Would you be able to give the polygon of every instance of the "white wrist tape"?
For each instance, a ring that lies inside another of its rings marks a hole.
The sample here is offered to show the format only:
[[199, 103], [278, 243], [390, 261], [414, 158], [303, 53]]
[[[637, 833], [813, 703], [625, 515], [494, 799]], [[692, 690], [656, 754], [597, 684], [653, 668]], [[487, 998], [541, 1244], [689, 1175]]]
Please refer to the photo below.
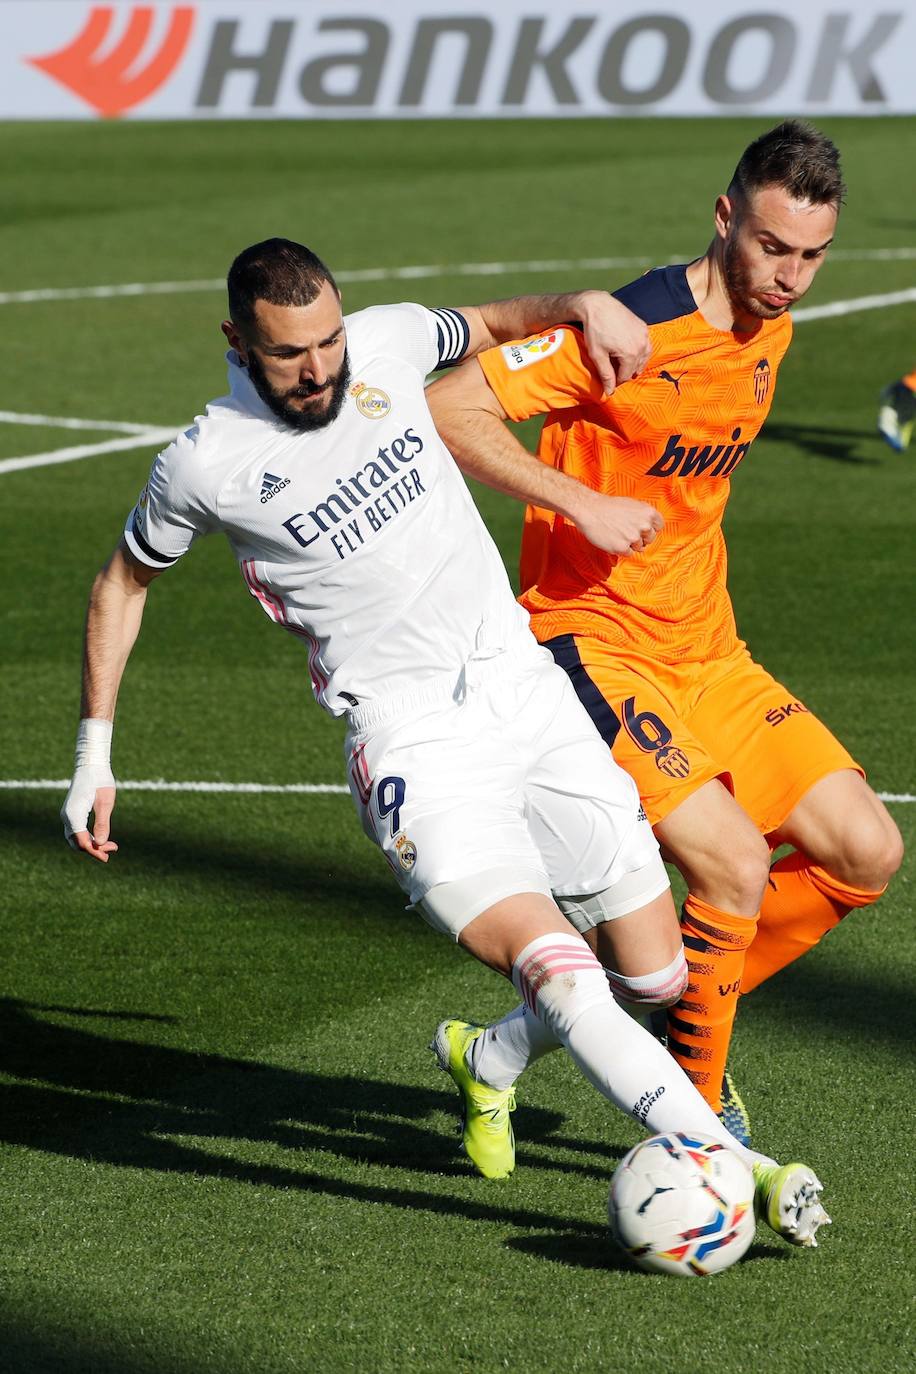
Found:
[[113, 726], [112, 721], [96, 718], [83, 718], [80, 722], [77, 735], [75, 755], [75, 765], [77, 769], [83, 766], [110, 768], [110, 757]]
[[72, 835], [89, 829], [89, 817], [94, 808], [97, 792], [102, 788], [116, 788], [110, 764], [110, 751], [113, 728], [112, 722], [95, 718], [85, 718], [80, 721], [76, 744], [74, 774], [60, 813], [64, 824], [65, 835], [73, 848]]

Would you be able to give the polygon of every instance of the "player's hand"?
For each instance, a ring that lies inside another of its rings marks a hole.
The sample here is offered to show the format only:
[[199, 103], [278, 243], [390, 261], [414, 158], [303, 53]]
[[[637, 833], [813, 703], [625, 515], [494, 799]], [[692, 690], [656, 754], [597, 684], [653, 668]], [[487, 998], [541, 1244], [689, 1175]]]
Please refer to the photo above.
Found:
[[[118, 845], [109, 839], [111, 814], [115, 803], [116, 790], [115, 781], [111, 769], [100, 765], [81, 764], [77, 766], [60, 813], [66, 839], [71, 848], [83, 851], [103, 863], [107, 863], [110, 855], [118, 850]], [[89, 825], [90, 814], [94, 821], [91, 831]]]
[[607, 292], [591, 290], [578, 293], [579, 312], [584, 332], [586, 347], [604, 388], [604, 394], [610, 396], [618, 385], [638, 375], [647, 364], [651, 354], [651, 345], [647, 326], [642, 320]]
[[584, 488], [581, 506], [574, 516], [576, 526], [595, 547], [621, 558], [643, 551], [650, 546], [664, 526], [663, 516], [648, 503], [631, 498], [608, 496]]

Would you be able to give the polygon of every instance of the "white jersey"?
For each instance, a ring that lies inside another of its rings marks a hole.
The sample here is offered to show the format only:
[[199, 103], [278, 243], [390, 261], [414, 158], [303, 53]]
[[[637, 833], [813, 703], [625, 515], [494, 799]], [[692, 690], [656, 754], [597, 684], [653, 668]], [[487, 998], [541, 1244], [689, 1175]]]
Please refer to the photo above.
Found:
[[258, 396], [246, 370], [229, 354], [230, 394], [211, 403], [191, 427], [159, 455], [125, 529], [125, 541], [138, 560], [159, 570], [172, 565], [200, 535], [221, 530], [229, 538], [248, 588], [270, 618], [305, 641], [315, 698], [332, 714], [409, 691], [422, 683], [459, 671], [472, 654], [508, 647], [527, 627], [527, 615], [516, 603], [502, 562], [452, 458], [435, 429], [423, 392], [426, 375], [466, 352], [467, 321], [457, 312], [403, 304], [367, 309], [345, 318], [352, 382], [339, 416], [324, 429], [299, 433], [282, 424]]

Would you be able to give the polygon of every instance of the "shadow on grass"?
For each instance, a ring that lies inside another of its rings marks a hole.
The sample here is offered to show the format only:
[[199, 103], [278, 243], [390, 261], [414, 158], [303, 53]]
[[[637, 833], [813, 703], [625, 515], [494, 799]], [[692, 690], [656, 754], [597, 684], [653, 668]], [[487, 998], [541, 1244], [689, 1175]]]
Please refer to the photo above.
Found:
[[[230, 885], [234, 895], [255, 900], [270, 894], [291, 898], [314, 911], [332, 904], [337, 919], [347, 912], [378, 908], [388, 925], [399, 920], [416, 930], [422, 924], [415, 915], [404, 913], [404, 899], [380, 857], [374, 866], [372, 845], [358, 833], [358, 823], [346, 798], [338, 798], [343, 826], [352, 826], [354, 845], [362, 844], [367, 862], [365, 872], [355, 872], [347, 843], [330, 846], [324, 828], [316, 829], [302, 824], [301, 799], [291, 798], [289, 827], [269, 844], [240, 842], [241, 829], [222, 838], [216, 817], [211, 829], [197, 828], [171, 821], [167, 829], [162, 818], [135, 830], [136, 822], [119, 824], [119, 811], [115, 813], [114, 836], [121, 846], [107, 874], [95, 861], [67, 850], [57, 813], [62, 797], [49, 793], [0, 793], [0, 821], [7, 843], [16, 843], [56, 866], [61, 860], [75, 887], [104, 881], [111, 874], [122, 880], [161, 885], [179, 880], [224, 890]], [[128, 792], [121, 799], [121, 817], [130, 804]]]
[[[39, 1006], [4, 998], [0, 1003], [0, 1072], [13, 1081], [0, 1085], [0, 1140], [65, 1157], [349, 1198], [480, 1221], [508, 1223], [522, 1228], [583, 1229], [582, 1221], [505, 1205], [509, 1186], [479, 1184], [480, 1199], [380, 1182], [365, 1184], [303, 1167], [302, 1154], [320, 1152], [334, 1159], [435, 1175], [479, 1187], [451, 1140], [428, 1119], [444, 1112], [454, 1117], [457, 1101], [451, 1092], [371, 1079], [299, 1072], [253, 1062], [118, 1039], [44, 1019], [44, 1014], [140, 1021], [143, 1014]], [[551, 1147], [551, 1132], [563, 1121], [559, 1114], [530, 1107], [521, 1114], [521, 1126], [528, 1142], [522, 1159], [528, 1167], [580, 1174], [593, 1179], [607, 1177], [613, 1164], [607, 1145], [575, 1142], [580, 1160], [568, 1163], [538, 1156], [537, 1143]], [[288, 1162], [262, 1166], [237, 1158], [239, 1143], [268, 1144], [290, 1153]]]
[[[204, 1374], [218, 1367], [208, 1361], [206, 1366], [186, 1361], [175, 1362], [161, 1350], [154, 1349], [147, 1355], [135, 1349], [128, 1353], [123, 1340], [113, 1336], [107, 1350], [91, 1344], [83, 1333], [38, 1329], [24, 1321], [20, 1323], [5, 1317], [0, 1322], [0, 1348], [3, 1352], [2, 1363], [4, 1374], [189, 1374], [192, 1367], [195, 1374]], [[228, 1374], [223, 1364], [219, 1374]]]
[[[302, 920], [323, 919], [325, 910], [333, 909], [335, 921], [345, 921], [357, 913], [367, 928], [409, 939], [429, 936], [421, 920], [404, 909], [404, 898], [386, 872], [355, 874], [343, 849], [329, 857], [324, 839], [306, 833], [297, 837], [298, 853], [242, 851], [230, 840], [222, 840], [211, 832], [174, 831], [130, 834], [124, 843], [132, 866], [148, 885], [170, 878], [224, 889], [229, 881], [235, 894], [249, 893], [253, 901], [276, 892], [301, 902]], [[792, 1023], [910, 1046], [916, 1038], [916, 1009], [906, 977], [889, 967], [873, 973], [828, 967], [816, 950], [762, 987], [743, 1006], [762, 1016], [784, 1016], [781, 1002], [790, 994]], [[67, 852], [60, 836], [56, 804], [41, 805], [34, 794], [0, 794], [0, 820], [8, 836], [60, 859], [63, 870], [73, 866], [75, 882], [107, 875], [96, 872], [90, 860]], [[532, 1139], [521, 1108], [517, 1122], [524, 1125], [523, 1138]], [[842, 925], [829, 937], [831, 942], [844, 939]], [[851, 921], [869, 920], [868, 912], [851, 915]]]
[[[875, 428], [860, 428], [856, 429], [823, 425], [800, 425], [768, 421], [760, 439], [766, 441], [775, 441], [793, 445], [807, 454], [829, 460], [863, 466], [880, 465], [882, 459], [876, 452], [883, 444]], [[874, 409], [877, 415], [877, 398]]]
[[185, 1374], [186, 1366], [173, 1366], [159, 1359], [155, 1364], [140, 1356], [129, 1356], [123, 1351], [105, 1353], [88, 1344], [84, 1337], [75, 1337], [70, 1333], [56, 1333], [52, 1331], [38, 1331], [5, 1318], [0, 1323], [0, 1346], [3, 1350], [3, 1374]]
[[[507, 1248], [576, 1268], [629, 1272], [633, 1267], [613, 1246], [605, 1229], [578, 1218], [511, 1205], [512, 1184], [477, 1181], [430, 1117], [455, 1110], [453, 1094], [387, 1081], [295, 1071], [249, 1061], [118, 1039], [45, 1019], [46, 1015], [136, 1023], [169, 1020], [136, 1012], [50, 1006], [0, 998], [0, 1073], [12, 1080], [0, 1085], [0, 1140], [71, 1159], [382, 1204], [419, 1212], [512, 1226], [525, 1233], [504, 1240]], [[519, 1110], [519, 1129], [528, 1144], [518, 1153], [521, 1167], [577, 1173], [604, 1189], [626, 1147], [554, 1135], [563, 1117], [537, 1107]], [[337, 1161], [436, 1175], [446, 1191], [386, 1182], [383, 1173], [371, 1184], [340, 1176]], [[271, 1145], [277, 1154], [289, 1151], [289, 1162], [258, 1164], [238, 1158], [240, 1145]], [[786, 1259], [784, 1247], [756, 1244], [744, 1261]], [[567, 1163], [539, 1154], [541, 1149], [576, 1152], [579, 1162]], [[318, 1153], [327, 1157], [327, 1171], [306, 1167]], [[65, 1362], [48, 1368], [79, 1369]]]
[[764, 1261], [777, 1261], [784, 1262], [793, 1259], [793, 1249], [780, 1241], [776, 1241], [764, 1243], [755, 1242], [746, 1253], [743, 1259], [742, 1264]]
[[635, 1275], [639, 1272], [617, 1247], [606, 1229], [596, 1227], [584, 1228], [573, 1233], [553, 1231], [531, 1236], [511, 1237], [506, 1242], [507, 1248], [520, 1253], [562, 1264], [568, 1267], [601, 1271], [618, 1271]]
[[[574, 1232], [546, 1232], [535, 1235], [513, 1237], [506, 1241], [507, 1248], [526, 1254], [581, 1269], [626, 1272], [641, 1280], [645, 1277], [617, 1246], [604, 1228], [593, 1227], [589, 1229], [584, 1227]], [[780, 1241], [771, 1243], [754, 1243], [741, 1260], [742, 1264], [774, 1260], [781, 1261], [793, 1258], [791, 1249]]]
[[[916, 1038], [916, 1010], [909, 977], [898, 969], [883, 976], [879, 967], [871, 973], [845, 968], [841, 971], [819, 955], [827, 951], [815, 951], [789, 966], [739, 1002], [738, 1026], [749, 1017], [779, 1021], [800, 1029], [803, 1024], [854, 1041], [863, 1049], [878, 1042], [893, 1046], [895, 1055], [904, 1052], [910, 1057]], [[832, 944], [843, 939], [842, 923], [828, 938]], [[869, 912], [851, 913], [847, 920], [868, 921]]]

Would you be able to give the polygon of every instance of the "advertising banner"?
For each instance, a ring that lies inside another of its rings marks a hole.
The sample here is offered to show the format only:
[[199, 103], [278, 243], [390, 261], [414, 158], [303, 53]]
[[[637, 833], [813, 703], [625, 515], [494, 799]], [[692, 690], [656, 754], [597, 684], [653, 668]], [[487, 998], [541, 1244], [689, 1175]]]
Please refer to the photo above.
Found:
[[175, 0], [94, 2], [90, 0], [5, 0], [0, 7], [0, 117], [7, 119], [114, 118], [360, 118], [772, 114], [883, 114], [916, 112], [916, 2], [907, 0], [805, 0], [804, 5], [776, 0], [741, 3], [717, 0], [677, 8], [653, 0], [609, 5], [593, 0], [501, 0], [499, 4], [405, 0], [349, 4], [349, 0]]

